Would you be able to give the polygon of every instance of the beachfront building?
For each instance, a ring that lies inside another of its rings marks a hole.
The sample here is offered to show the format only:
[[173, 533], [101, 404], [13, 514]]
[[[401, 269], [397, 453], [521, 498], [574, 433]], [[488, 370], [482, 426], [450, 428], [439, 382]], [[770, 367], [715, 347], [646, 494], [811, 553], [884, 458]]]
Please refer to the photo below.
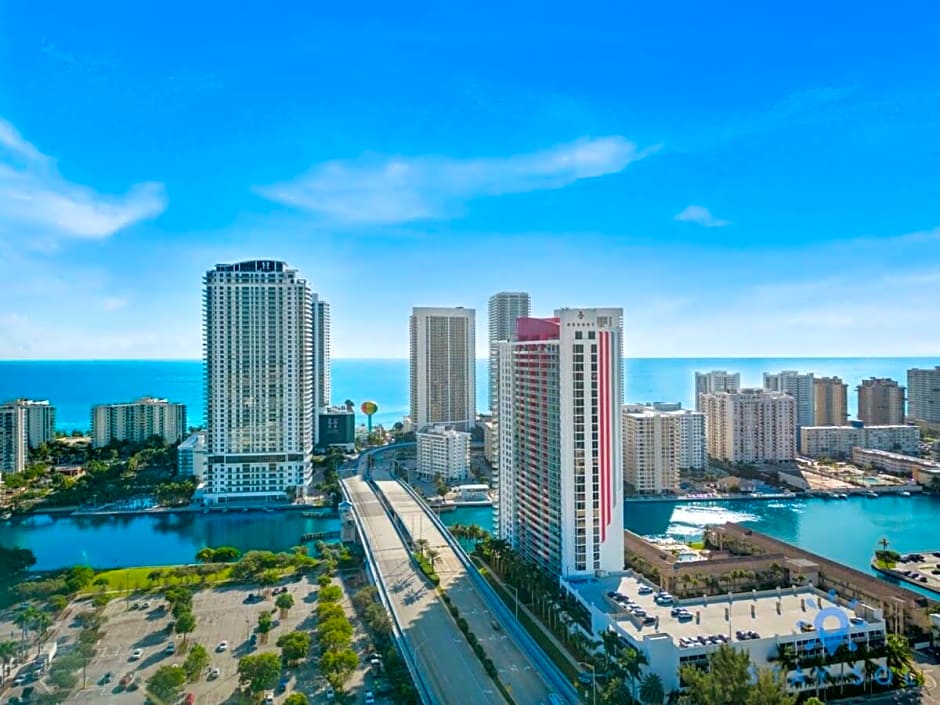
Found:
[[933, 426], [940, 426], [940, 365], [932, 369], [926, 369], [914, 368], [907, 371], [908, 400], [908, 416], [911, 420], [924, 422]]
[[814, 373], [802, 374], [794, 370], [786, 370], [778, 373], [763, 373], [763, 380], [764, 390], [787, 393], [796, 400], [796, 427], [802, 426], [815, 425]]
[[[657, 596], [658, 585], [652, 585], [630, 572], [584, 581], [562, 581], [562, 587], [581, 604], [590, 621], [590, 637], [600, 642], [608, 634], [616, 635], [622, 647], [632, 647], [645, 657], [637, 681], [652, 673], [658, 675], [666, 692], [677, 691], [683, 687], [678, 673], [683, 666], [706, 667], [710, 656], [725, 643], [747, 653], [755, 668], [780, 669], [780, 654], [786, 651], [793, 666], [781, 674], [790, 693], [810, 695], [817, 691], [817, 681], [838, 683], [837, 678], [850, 677], [854, 683], [865, 684], [886, 661], [883, 655], [873, 659], [875, 666], [869, 670], [846, 649], [844, 661], [835, 656], [837, 647], [846, 640], [877, 653], [884, 647], [888, 634], [883, 610], [808, 586], [776, 589], [679, 600]], [[610, 595], [632, 600], [642, 611], [628, 609]], [[831, 639], [821, 641], [825, 635], [818, 627], [823, 623]]]
[[882, 450], [858, 448], [853, 448], [851, 455], [853, 464], [862, 467], [869, 466], [882, 472], [903, 477], [912, 477], [915, 482], [922, 485], [929, 486], [934, 478], [940, 477], [940, 463], [918, 457]]
[[656, 404], [646, 405], [628, 404], [623, 407], [622, 421], [624, 470], [624, 480], [638, 494], [658, 494], [678, 491], [680, 470], [704, 469], [707, 461], [705, 431], [705, 417], [704, 413], [681, 409], [678, 404]]
[[709, 372], [695, 372], [695, 411], [703, 411], [701, 396], [704, 394], [709, 394], [719, 392], [736, 392], [741, 389], [740, 378], [740, 373], [732, 373], [722, 370], [717, 370]]
[[206, 379], [208, 463], [202, 497], [207, 504], [278, 500], [305, 493], [312, 476], [311, 454], [316, 441], [315, 402], [321, 398], [314, 369], [313, 330], [313, 297], [308, 283], [282, 260], [252, 260], [231, 264], [219, 264], [204, 277], [204, 326]]
[[187, 430], [186, 419], [186, 408], [184, 404], [152, 397], [144, 397], [132, 402], [94, 405], [91, 411], [91, 435], [93, 448], [102, 448], [114, 442], [143, 443], [154, 436], [159, 437], [169, 444], [177, 443], [184, 438]]
[[498, 405], [499, 393], [499, 376], [497, 372], [497, 344], [501, 341], [507, 341], [513, 338], [517, 319], [531, 316], [531, 302], [530, 295], [525, 292], [500, 292], [490, 297], [488, 303], [489, 343], [489, 408], [491, 413], [495, 414]]
[[470, 445], [471, 437], [469, 433], [449, 428], [443, 425], [435, 425], [427, 427], [416, 433], [417, 451], [417, 475], [423, 479], [428, 480], [440, 479], [447, 483], [468, 479], [470, 468]]
[[322, 449], [337, 448], [350, 452], [355, 449], [356, 432], [354, 408], [345, 406], [331, 406], [320, 409], [317, 422], [319, 430], [318, 437], [318, 447]]
[[915, 426], [900, 425], [888, 426], [870, 426], [858, 423], [846, 426], [825, 426], [805, 427], [801, 429], [801, 454], [811, 458], [845, 459], [851, 456], [853, 448], [859, 448], [917, 454], [920, 440], [920, 430]]
[[7, 404], [17, 404], [25, 409], [27, 443], [28, 449], [35, 449], [45, 443], [52, 443], [55, 439], [55, 430], [56, 408], [47, 400], [33, 400], [22, 398], [7, 402]]
[[815, 410], [815, 416], [814, 423], [808, 425], [823, 426], [842, 426], [846, 424], [848, 419], [847, 406], [847, 385], [838, 377], [826, 377], [822, 378], [815, 378], [813, 384], [814, 388], [813, 395]]
[[517, 321], [515, 339], [498, 343], [498, 368], [500, 376], [499, 490], [495, 529], [501, 539], [507, 540], [524, 560], [534, 563], [554, 576], [584, 576], [623, 570], [623, 477], [621, 413], [623, 389], [622, 342], [622, 309], [617, 308], [559, 309], [552, 318], [522, 318]]
[[796, 399], [787, 393], [760, 389], [744, 389], [738, 392], [719, 392], [703, 394], [701, 398], [706, 420], [707, 450], [712, 458], [732, 463], [780, 462], [792, 461], [796, 454], [795, 437]]
[[858, 419], [869, 426], [881, 426], [900, 425], [905, 422], [905, 388], [892, 379], [884, 378], [872, 378], [864, 380], [857, 388], [858, 400]]
[[202, 483], [206, 474], [207, 462], [207, 445], [205, 432], [201, 431], [192, 434], [177, 447], [177, 474], [183, 478], [194, 478], [198, 483]]
[[28, 457], [28, 446], [27, 415], [25, 406], [17, 399], [0, 405], [0, 474], [17, 473], [25, 470]]
[[330, 364], [331, 328], [330, 305], [321, 299], [317, 293], [311, 291], [312, 309], [311, 321], [313, 342], [313, 372], [316, 382], [315, 415], [322, 409], [331, 406], [331, 368]]
[[476, 411], [475, 386], [475, 310], [466, 308], [415, 307], [409, 320], [410, 342], [410, 416], [415, 428], [422, 429], [428, 425], [443, 424], [464, 431], [469, 431], [475, 423]]

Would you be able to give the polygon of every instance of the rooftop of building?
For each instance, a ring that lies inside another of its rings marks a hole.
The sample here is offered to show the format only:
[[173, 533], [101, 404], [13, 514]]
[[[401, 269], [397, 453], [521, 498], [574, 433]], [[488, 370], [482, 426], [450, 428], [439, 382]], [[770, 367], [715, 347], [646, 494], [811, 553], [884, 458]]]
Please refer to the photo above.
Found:
[[341, 405], [336, 405], [334, 406], [328, 406], [321, 409], [320, 414], [323, 415], [354, 415], [355, 411], [354, 408]]
[[446, 436], [450, 437], [463, 436], [470, 436], [470, 434], [466, 432], [457, 430], [453, 426], [445, 424], [432, 424], [427, 426], [426, 426], [417, 432], [417, 436]]
[[[829, 630], [849, 624], [858, 629], [882, 623], [881, 613], [861, 604], [851, 610], [844, 602], [838, 603], [827, 594], [809, 587], [782, 588], [777, 590], [682, 600], [672, 605], [659, 605], [656, 601], [657, 588], [644, 580], [628, 574], [595, 579], [574, 586], [585, 601], [606, 614], [631, 637], [637, 641], [653, 635], [669, 635], [678, 643], [680, 639], [694, 640], [723, 634], [735, 642], [739, 631], [756, 633], [759, 638], [766, 638], [815, 633], [807, 628], [818, 620], [824, 629]], [[623, 594], [657, 621], [646, 626], [626, 608], [608, 596], [611, 592]], [[682, 621], [671, 614], [675, 606], [684, 607], [693, 617]], [[640, 588], [653, 590], [641, 596]], [[825, 610], [823, 618], [819, 618], [821, 608]]]
[[857, 430], [861, 430], [865, 429], [869, 430], [882, 429], [886, 430], [901, 429], [912, 429], [914, 432], [919, 430], [916, 425], [903, 424], [883, 425], [868, 425], [863, 422], [857, 421], [853, 421], [851, 424], [834, 426], [803, 426], [802, 430], [809, 430], [822, 431], [827, 430], [834, 431]]
[[855, 451], [876, 457], [887, 459], [920, 464], [921, 465], [928, 468], [935, 468], [940, 469], [940, 463], [927, 459], [891, 451], [877, 449], [853, 448], [853, 452]]

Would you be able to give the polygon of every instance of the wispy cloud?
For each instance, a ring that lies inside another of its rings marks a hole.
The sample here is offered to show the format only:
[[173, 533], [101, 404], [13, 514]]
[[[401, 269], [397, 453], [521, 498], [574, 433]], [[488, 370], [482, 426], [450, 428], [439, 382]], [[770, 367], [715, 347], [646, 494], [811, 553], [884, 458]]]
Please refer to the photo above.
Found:
[[61, 238], [104, 238], [134, 223], [155, 217], [167, 207], [163, 185], [156, 183], [143, 183], [135, 185], [123, 196], [102, 195], [87, 187], [70, 182], [58, 173], [54, 160], [41, 152], [22, 137], [13, 125], [0, 118], [0, 235], [7, 233], [20, 237], [29, 236], [47, 246]]
[[640, 149], [622, 136], [584, 139], [536, 152], [505, 157], [465, 159], [436, 156], [402, 157], [368, 157], [353, 161], [331, 161], [316, 166], [296, 180], [255, 189], [264, 198], [320, 215], [334, 222], [370, 224], [394, 224], [420, 220], [437, 219], [458, 215], [467, 202], [476, 198], [561, 188], [577, 181], [616, 173], [653, 152], [656, 148]]
[[691, 222], [708, 228], [717, 227], [723, 227], [731, 224], [731, 221], [724, 219], [715, 217], [707, 208], [696, 205], [689, 205], [674, 217], [674, 220], [681, 222]]

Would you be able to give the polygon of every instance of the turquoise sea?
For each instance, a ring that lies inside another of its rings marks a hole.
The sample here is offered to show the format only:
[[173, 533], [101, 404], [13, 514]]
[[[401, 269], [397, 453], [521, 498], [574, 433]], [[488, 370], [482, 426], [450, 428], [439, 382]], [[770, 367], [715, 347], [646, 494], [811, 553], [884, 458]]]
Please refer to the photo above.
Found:
[[[186, 403], [190, 425], [202, 425], [204, 409], [203, 371], [201, 361], [0, 361], [0, 401], [16, 397], [48, 399], [57, 407], [57, 426], [64, 431], [89, 429], [91, 405], [98, 403], [127, 401], [147, 394]], [[625, 360], [625, 400], [633, 402], [658, 401], [681, 401], [685, 407], [692, 407], [694, 372], [721, 369], [741, 372], [744, 386], [761, 386], [763, 372], [794, 369], [823, 376], [838, 375], [853, 388], [861, 379], [872, 376], [890, 377], [904, 382], [907, 368], [940, 365], [940, 357], [928, 358], [629, 358]], [[374, 400], [380, 408], [373, 421], [387, 426], [401, 419], [408, 411], [408, 360], [340, 360], [332, 362], [332, 387], [334, 404], [352, 398], [358, 408], [362, 401]], [[487, 408], [487, 362], [480, 359], [477, 364], [477, 406], [480, 411]], [[854, 412], [856, 399], [850, 388], [849, 401], [850, 414]]]

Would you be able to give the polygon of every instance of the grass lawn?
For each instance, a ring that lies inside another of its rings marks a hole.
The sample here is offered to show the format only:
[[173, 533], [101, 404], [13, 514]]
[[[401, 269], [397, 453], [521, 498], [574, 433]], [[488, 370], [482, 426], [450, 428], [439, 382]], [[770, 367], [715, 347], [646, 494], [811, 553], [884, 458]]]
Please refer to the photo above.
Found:
[[[187, 583], [184, 579], [178, 579], [167, 576], [157, 581], [147, 580], [150, 573], [156, 570], [171, 571], [173, 566], [146, 566], [144, 567], [133, 567], [103, 571], [95, 574], [95, 580], [103, 578], [109, 583], [107, 589], [116, 591], [148, 589], [177, 584], [198, 586], [202, 581], [191, 577]], [[207, 576], [206, 584], [222, 582], [230, 578], [231, 568], [227, 566], [218, 572]], [[83, 592], [91, 594], [98, 590], [97, 586], [90, 586]]]

